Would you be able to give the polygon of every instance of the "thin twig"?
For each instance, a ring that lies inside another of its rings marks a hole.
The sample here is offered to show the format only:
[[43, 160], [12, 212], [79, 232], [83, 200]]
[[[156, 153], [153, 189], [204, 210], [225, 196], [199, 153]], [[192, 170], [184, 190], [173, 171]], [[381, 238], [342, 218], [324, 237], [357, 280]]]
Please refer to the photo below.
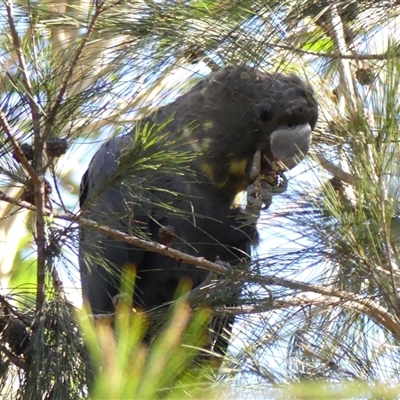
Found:
[[101, 10], [99, 6], [97, 6], [87, 30], [85, 34], [82, 38], [81, 42], [74, 55], [67, 69], [66, 73], [56, 100], [54, 105], [49, 113], [45, 128], [44, 137], [48, 137], [53, 129], [53, 125], [59, 109], [63, 101], [69, 84], [73, 75], [74, 70], [91, 35], [96, 24], [98, 18], [100, 14]]
[[314, 155], [324, 169], [333, 174], [335, 178], [337, 178], [346, 183], [354, 186], [356, 184], [356, 180], [353, 175], [350, 174], [346, 172], [338, 166], [337, 166], [330, 161], [321, 153], [316, 153], [315, 151]]
[[[339, 80], [338, 101], [339, 113], [345, 115], [346, 113], [350, 120], [358, 120], [360, 112], [363, 108], [357, 94], [351, 67], [349, 59], [339, 58], [338, 64]], [[336, 2], [331, 2], [329, 9], [329, 16], [330, 28], [328, 34], [332, 39], [337, 53], [341, 56], [351, 54], [346, 42], [344, 27]], [[345, 194], [351, 203], [356, 197], [352, 186], [345, 188]], [[338, 148], [339, 154], [339, 163], [348, 169], [348, 162], [346, 162], [346, 158], [341, 155], [342, 150]]]
[[[366, 298], [356, 294], [349, 292], [326, 288], [318, 285], [314, 285], [298, 281], [284, 279], [271, 276], [266, 276], [262, 277], [256, 277], [253, 281], [258, 283], [262, 282], [271, 285], [300, 290], [300, 293], [275, 300], [271, 300], [261, 304], [250, 306], [249, 305], [216, 307], [213, 311], [214, 315], [225, 315], [257, 314], [268, 311], [280, 309], [285, 309], [293, 307], [316, 306], [330, 307], [336, 306], [356, 311], [369, 316], [373, 320], [381, 325], [398, 338], [400, 338], [400, 324], [389, 312], [389, 311], [368, 297]], [[103, 314], [89, 315], [96, 321], [109, 324], [115, 322], [116, 313]], [[130, 314], [143, 314], [150, 315], [157, 312], [157, 309], [153, 310], [141, 312], [134, 311]], [[187, 296], [188, 301], [198, 292], [190, 291]]]
[[[376, 320], [384, 326], [391, 332], [399, 338], [400, 338], [400, 323], [388, 310], [373, 301], [371, 297], [364, 297], [360, 295], [345, 291], [333, 289], [328, 287], [319, 286], [302, 282], [298, 282], [282, 278], [263, 276], [255, 276], [253, 279], [254, 282], [260, 282], [269, 285], [275, 285], [297, 290], [304, 292], [298, 296], [307, 296], [306, 292], [316, 293], [325, 296], [329, 296], [331, 302], [336, 297], [343, 303], [343, 307], [350, 308], [369, 315], [372, 319]], [[304, 298], [300, 305], [305, 305], [306, 298]], [[248, 280], [252, 280], [250, 276]]]
[[[249, 282], [267, 285], [274, 285], [306, 292], [316, 293], [325, 296], [329, 296], [330, 301], [335, 301], [334, 297], [340, 300], [343, 307], [347, 307], [367, 314], [372, 318], [380, 323], [396, 336], [400, 337], [400, 325], [396, 319], [391, 315], [389, 311], [375, 302], [369, 297], [363, 297], [353, 293], [315, 285], [272, 276], [262, 276], [249, 274], [247, 277]], [[230, 268], [221, 265], [207, 260], [202, 257], [194, 257], [156, 242], [148, 241], [102, 225], [74, 214], [64, 214], [49, 210], [45, 210], [46, 215], [52, 215], [57, 218], [90, 227], [108, 235], [118, 240], [132, 244], [150, 251], [157, 252], [182, 261], [183, 262], [218, 273], [226, 274], [230, 272]], [[36, 207], [24, 201], [18, 201], [8, 196], [4, 193], [0, 191], [0, 200], [8, 201], [22, 207], [35, 211]], [[298, 306], [307, 304], [303, 302], [296, 304]], [[285, 304], [281, 300], [282, 307]]]
[[27, 371], [27, 367], [25, 362], [20, 358], [16, 356], [4, 346], [0, 346], [0, 351], [6, 355], [15, 366], [22, 370]]
[[320, 360], [332, 369], [337, 370], [350, 376], [354, 379], [358, 378], [356, 374], [355, 374], [351, 371], [347, 369], [345, 369], [340, 366], [331, 359], [328, 359], [327, 357], [317, 353], [310, 348], [307, 344], [302, 341], [298, 344], [303, 350], [304, 351], [310, 355]]
[[47, 269], [49, 270], [52, 280], [53, 285], [59, 297], [63, 299], [64, 300], [67, 298], [65, 292], [62, 280], [61, 279], [56, 268], [55, 268], [53, 260], [53, 255], [50, 250], [51, 249], [47, 249], [48, 254], [47, 255]]
[[[87, 219], [80, 217], [76, 220], [82, 225], [93, 228], [100, 232], [108, 235], [118, 240], [135, 245], [146, 250], [159, 253], [176, 259], [185, 263], [217, 273], [225, 274], [230, 272], [230, 268], [225, 267], [218, 263], [209, 261], [202, 257], [198, 257], [192, 256], [156, 242], [149, 241], [108, 227]], [[55, 213], [54, 217], [58, 217]]]
[[38, 182], [36, 171], [27, 159], [25, 155], [22, 150], [20, 145], [15, 139], [8, 121], [4, 112], [0, 110], [0, 126], [10, 142], [13, 148], [13, 152], [19, 159], [22, 165], [29, 175], [33, 181]]
[[400, 57], [400, 51], [393, 53], [393, 51], [388, 51], [384, 53], [380, 54], [364, 54], [352, 52], [353, 53], [333, 53], [315, 52], [298, 48], [294, 46], [285, 45], [274, 43], [267, 43], [268, 46], [273, 47], [284, 50], [287, 50], [291, 52], [307, 55], [315, 56], [319, 58], [324, 57], [336, 60], [336, 59], [341, 60], [384, 60], [396, 58]]
[[[212, 271], [213, 272], [225, 274], [230, 272], [230, 268], [224, 266], [219, 263], [216, 263], [209, 261], [202, 257], [194, 257], [156, 242], [145, 240], [105, 226], [72, 213], [68, 214], [58, 212], [54, 210], [45, 209], [45, 215], [50, 216], [75, 223], [95, 229], [116, 239], [122, 241], [138, 246], [147, 250], [163, 254], [189, 264]], [[15, 199], [0, 191], [0, 200], [2, 200], [32, 211], [38, 210], [35, 206], [25, 201], [20, 201]]]
[[13, 44], [18, 57], [19, 65], [19, 70], [22, 74], [23, 84], [26, 91], [28, 95], [27, 97], [30, 108], [32, 114], [32, 118], [34, 134], [39, 134], [40, 130], [39, 119], [39, 108], [35, 100], [33, 91], [31, 83], [29, 79], [29, 74], [28, 69], [22, 49], [20, 43], [18, 32], [15, 26], [13, 15], [13, 4], [12, 0], [5, 1], [7, 13], [8, 22], [12, 39]]
[[[349, 60], [344, 58], [340, 57], [338, 65], [340, 85], [340, 94], [343, 95], [345, 102], [345, 106], [346, 104], [350, 115], [354, 115], [357, 113], [358, 103], [352, 74]], [[348, 50], [345, 38], [345, 34], [343, 24], [336, 5], [333, 1], [329, 12], [331, 27], [328, 33], [331, 37], [340, 56], [351, 54]]]
[[366, 298], [350, 292], [336, 290], [327, 288], [317, 285], [313, 285], [302, 282], [266, 276], [254, 279], [254, 282], [267, 281], [269, 285], [274, 285], [299, 290], [301, 293], [270, 301], [261, 304], [250, 306], [247, 305], [227, 307], [229, 306], [218, 307], [214, 310], [216, 314], [231, 315], [249, 314], [260, 313], [272, 310], [285, 309], [290, 307], [319, 306], [328, 307], [337, 306], [359, 312], [368, 316], [386, 329], [398, 338], [400, 338], [400, 324], [387, 309], [381, 306], [370, 298]]
[[0, 296], [0, 304], [7, 308], [7, 309], [12, 315], [16, 317], [20, 320], [27, 326], [31, 326], [33, 320], [27, 319], [26, 315], [19, 313], [14, 305], [10, 304], [10, 303], [6, 298], [5, 296], [1, 295]]

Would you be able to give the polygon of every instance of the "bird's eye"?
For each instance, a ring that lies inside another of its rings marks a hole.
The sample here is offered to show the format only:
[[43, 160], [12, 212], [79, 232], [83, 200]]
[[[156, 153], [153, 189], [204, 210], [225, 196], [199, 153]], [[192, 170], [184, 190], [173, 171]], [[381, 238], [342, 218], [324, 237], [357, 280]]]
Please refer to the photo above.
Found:
[[274, 113], [264, 108], [263, 107], [260, 111], [260, 117], [262, 121], [267, 121], [273, 118], [273, 114]]

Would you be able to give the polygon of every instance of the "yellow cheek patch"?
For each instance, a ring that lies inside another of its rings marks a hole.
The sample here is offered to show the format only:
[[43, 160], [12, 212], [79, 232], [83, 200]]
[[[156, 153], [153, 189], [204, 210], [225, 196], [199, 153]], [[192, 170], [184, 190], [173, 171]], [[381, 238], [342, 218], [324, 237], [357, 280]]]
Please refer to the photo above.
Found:
[[210, 180], [210, 181], [214, 182], [214, 173], [212, 167], [208, 164], [206, 163], [202, 163], [201, 166], [201, 168], [204, 173]]
[[247, 162], [246, 158], [241, 160], [233, 160], [229, 163], [228, 170], [228, 175], [231, 175], [239, 177], [244, 176], [246, 172]]
[[201, 168], [203, 172], [207, 177], [210, 181], [222, 188], [228, 185], [235, 190], [236, 194], [246, 189], [248, 184], [248, 180], [246, 175], [247, 159], [242, 160], [231, 160], [227, 166], [226, 175], [224, 176], [218, 175], [216, 176], [214, 171], [211, 165], [205, 162], [201, 163]]

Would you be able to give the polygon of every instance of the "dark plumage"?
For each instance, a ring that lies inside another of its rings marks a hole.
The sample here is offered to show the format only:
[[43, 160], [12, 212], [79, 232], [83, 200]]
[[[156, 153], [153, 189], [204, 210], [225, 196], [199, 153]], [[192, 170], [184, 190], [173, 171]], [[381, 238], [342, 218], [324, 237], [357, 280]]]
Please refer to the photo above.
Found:
[[[163, 130], [168, 133], [168, 140], [176, 140], [180, 149], [195, 153], [190, 166], [191, 173], [168, 173], [157, 170], [139, 169], [132, 175], [122, 177], [115, 175], [122, 151], [131, 146], [136, 130], [110, 140], [101, 147], [93, 158], [82, 180], [80, 203], [85, 217], [125, 232], [130, 232], [132, 228], [139, 229], [153, 240], [171, 245], [175, 249], [213, 261], [217, 259], [234, 264], [249, 255], [252, 239], [251, 228], [238, 229], [239, 225], [231, 206], [235, 196], [252, 182], [251, 169], [256, 151], [262, 151], [262, 164], [268, 164], [274, 160], [281, 160], [289, 168], [293, 167], [302, 154], [307, 153], [317, 118], [317, 106], [310, 87], [295, 76], [263, 74], [250, 68], [229, 66], [214, 73], [197, 84], [187, 93], [143, 120], [141, 126], [148, 122], [159, 124], [172, 118]], [[80, 246], [80, 263], [83, 293], [95, 313], [113, 311], [112, 298], [119, 293], [121, 269], [126, 266], [135, 266], [137, 275], [134, 300], [135, 306], [150, 309], [173, 300], [178, 285], [185, 277], [195, 288], [207, 278], [208, 271], [194, 267], [156, 253], [145, 251], [82, 226]], [[96, 246], [109, 267], [105, 268], [89, 256]], [[227, 347], [225, 341], [220, 347]], [[172, 209], [161, 205], [168, 204]]]

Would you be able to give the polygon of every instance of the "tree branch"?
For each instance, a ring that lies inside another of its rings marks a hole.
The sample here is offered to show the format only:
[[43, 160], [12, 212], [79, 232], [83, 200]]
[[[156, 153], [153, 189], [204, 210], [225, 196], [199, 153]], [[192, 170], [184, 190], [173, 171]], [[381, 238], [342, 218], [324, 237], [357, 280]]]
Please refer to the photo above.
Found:
[[[263, 276], [254, 278], [254, 282], [262, 283], [265, 285], [275, 285], [298, 290], [302, 292], [292, 299], [291, 305], [305, 305], [309, 302], [311, 298], [307, 298], [307, 292], [316, 293], [323, 296], [318, 300], [318, 296], [313, 298], [314, 305], [318, 301], [322, 304], [326, 303], [326, 298], [341, 306], [367, 314], [370, 318], [378, 322], [398, 338], [400, 338], [400, 323], [387, 309], [381, 306], [369, 297], [364, 297], [350, 292], [333, 289], [301, 282], [298, 282], [282, 278]], [[293, 299], [297, 298], [298, 304], [293, 304]], [[284, 305], [285, 300], [282, 301]]]
[[10, 142], [12, 146], [14, 154], [18, 157], [22, 165], [29, 175], [33, 181], [39, 182], [38, 181], [37, 175], [35, 170], [27, 159], [19, 144], [15, 139], [12, 133], [11, 128], [4, 112], [0, 110], [0, 126]]
[[373, 320], [384, 327], [400, 340], [400, 323], [392, 316], [388, 310], [378, 304], [369, 297], [365, 298], [359, 295], [348, 292], [329, 289], [319, 286], [296, 281], [291, 281], [274, 277], [260, 277], [254, 281], [267, 281], [269, 285], [275, 285], [283, 287], [301, 290], [301, 293], [274, 300], [272, 299], [264, 304], [252, 306], [219, 307], [214, 311], [218, 314], [228, 315], [234, 315], [258, 313], [279, 309], [285, 309], [291, 307], [319, 306], [326, 307], [336, 306], [359, 312], [368, 316]]
[[[215, 272], [224, 274], [229, 272], [230, 268], [224, 266], [219, 263], [209, 261], [202, 257], [194, 257], [156, 242], [145, 240], [105, 226], [72, 213], [70, 214], [60, 213], [56, 211], [45, 209], [45, 215], [80, 224], [95, 229], [116, 239], [122, 241], [132, 244], [147, 250], [163, 254], [189, 264]], [[0, 200], [6, 201], [22, 208], [28, 209], [32, 211], [37, 211], [37, 208], [33, 205], [25, 201], [19, 201], [11, 197], [0, 191]]]
[[[6, 1], [7, 16], [13, 44], [16, 50], [19, 62], [19, 68], [21, 72], [24, 87], [27, 93], [27, 100], [31, 111], [33, 128], [34, 166], [34, 171], [24, 156], [22, 159], [23, 164], [30, 176], [33, 183], [35, 204], [37, 208], [35, 225], [36, 231], [36, 235], [35, 240], [37, 248], [37, 280], [36, 309], [37, 315], [32, 328], [34, 332], [39, 324], [42, 313], [42, 309], [45, 299], [45, 280], [46, 258], [45, 254], [46, 242], [46, 229], [44, 217], [45, 199], [44, 156], [43, 152], [44, 146], [40, 128], [40, 117], [39, 108], [35, 100], [33, 90], [30, 82], [28, 69], [23, 52], [21, 48], [19, 37], [14, 22], [12, 0]], [[10, 130], [8, 136], [18, 156], [22, 153], [20, 147], [12, 137]]]
[[[389, 311], [375, 302], [369, 297], [364, 297], [350, 292], [342, 291], [297, 281], [280, 278], [273, 276], [261, 276], [248, 273], [246, 277], [248, 282], [257, 283], [265, 285], [274, 285], [301, 291], [302, 293], [297, 295], [273, 302], [276, 308], [292, 306], [298, 306], [324, 304], [329, 301], [341, 306], [367, 314], [372, 319], [379, 323], [395, 335], [400, 338], [400, 323], [391, 315]], [[97, 230], [118, 240], [132, 244], [150, 251], [156, 252], [179, 260], [188, 264], [214, 272], [225, 274], [230, 273], [231, 269], [218, 263], [212, 262], [201, 257], [196, 257], [189, 255], [156, 242], [145, 240], [108, 227], [74, 214], [65, 214], [49, 210], [45, 210], [46, 215], [51, 215], [57, 218], [87, 226]], [[35, 211], [36, 207], [24, 201], [18, 201], [8, 196], [4, 193], [0, 191], [0, 200], [6, 201], [21, 207]], [[314, 297], [313, 299], [306, 297], [306, 292], [320, 294], [322, 298]], [[258, 307], [252, 309], [254, 310], [261, 311]], [[246, 308], [246, 312], [250, 312], [250, 309]], [[270, 305], [267, 309], [271, 309]]]
[[340, 94], [342, 95], [345, 101], [344, 105], [347, 105], [348, 111], [351, 116], [357, 113], [358, 105], [356, 93], [352, 74], [349, 60], [340, 56], [350, 54], [347, 47], [343, 25], [342, 21], [335, 2], [331, 2], [329, 15], [330, 17], [330, 31], [327, 33], [331, 36], [339, 55], [339, 63], [338, 67], [339, 71], [339, 78], [341, 86]]
[[314, 152], [313, 154], [318, 161], [320, 162], [321, 166], [329, 172], [333, 174], [335, 178], [337, 178], [346, 183], [354, 186], [356, 183], [354, 176], [348, 173], [343, 170], [338, 166], [337, 166], [330, 161], [321, 153]]
[[4, 346], [0, 346], [0, 351], [4, 353], [10, 360], [15, 366], [24, 371], [27, 371], [27, 367], [25, 362], [20, 358], [16, 356]]

